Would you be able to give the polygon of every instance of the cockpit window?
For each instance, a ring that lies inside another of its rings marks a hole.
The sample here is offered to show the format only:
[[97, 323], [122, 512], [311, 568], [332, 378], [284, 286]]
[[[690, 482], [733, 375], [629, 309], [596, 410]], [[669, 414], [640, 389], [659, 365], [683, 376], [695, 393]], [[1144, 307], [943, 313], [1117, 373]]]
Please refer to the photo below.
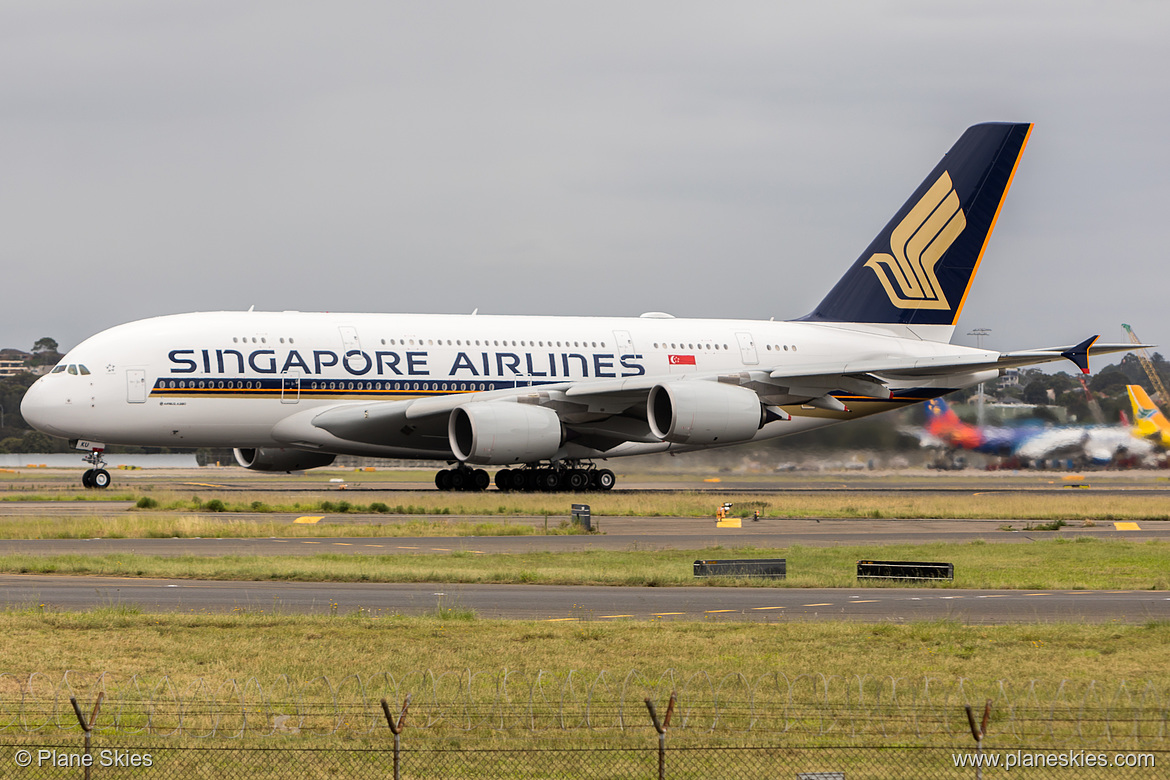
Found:
[[77, 366], [74, 364], [70, 364], [68, 367], [68, 373], [71, 375], [77, 375], [78, 371], [77, 370]]
[[66, 366], [63, 364], [53, 367], [50, 373], [55, 374], [63, 372], [66, 370]]
[[79, 373], [82, 375], [90, 375], [90, 372], [88, 368], [82, 364], [78, 364]]

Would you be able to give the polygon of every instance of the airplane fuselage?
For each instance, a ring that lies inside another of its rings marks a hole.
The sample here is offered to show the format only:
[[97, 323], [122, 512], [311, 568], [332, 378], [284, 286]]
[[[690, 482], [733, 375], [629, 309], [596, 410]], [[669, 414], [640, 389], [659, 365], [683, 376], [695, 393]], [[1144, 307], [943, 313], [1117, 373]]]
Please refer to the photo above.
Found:
[[[24, 401], [25, 416], [40, 429], [62, 437], [128, 445], [182, 447], [273, 447], [292, 443], [277, 431], [280, 421], [316, 408], [464, 394], [515, 396], [518, 389], [555, 393], [565, 383], [679, 380], [692, 375], [728, 374], [823, 365], [840, 368], [843, 353], [858, 361], [924, 359], [965, 349], [944, 343], [895, 336], [865, 325], [735, 320], [678, 319], [670, 317], [608, 318], [525, 316], [219, 312], [165, 316], [121, 325], [95, 335], [69, 352], [56, 371], [38, 380]], [[843, 397], [848, 412], [784, 404], [792, 419], [769, 422], [754, 439], [781, 436], [898, 407], [988, 379], [994, 370], [892, 384], [893, 398]], [[442, 446], [409, 447], [368, 444], [344, 447], [345, 452], [393, 457], [451, 457]], [[632, 442], [613, 455], [671, 449], [667, 442]], [[969, 349], [976, 356], [995, 354]]]

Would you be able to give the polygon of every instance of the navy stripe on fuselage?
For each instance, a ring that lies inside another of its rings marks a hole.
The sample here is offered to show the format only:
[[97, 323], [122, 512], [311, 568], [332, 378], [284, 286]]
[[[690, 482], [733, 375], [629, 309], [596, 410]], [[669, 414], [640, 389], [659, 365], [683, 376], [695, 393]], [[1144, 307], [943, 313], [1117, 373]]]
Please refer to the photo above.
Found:
[[[157, 379], [150, 393], [151, 397], [250, 398], [279, 398], [283, 396], [295, 396], [303, 400], [372, 398], [382, 400], [399, 400], [429, 395], [442, 395], [525, 388], [562, 383], [553, 381], [525, 380], [520, 381], [496, 380], [473, 382], [462, 380], [427, 380], [423, 381], [308, 379], [298, 378], [277, 377], [261, 379]], [[845, 403], [864, 401], [903, 405], [927, 401], [953, 392], [953, 388], [912, 388], [892, 391], [891, 398], [883, 399], [839, 392], [830, 394]]]
[[440, 395], [523, 388], [559, 383], [547, 381], [519, 381], [497, 380], [474, 382], [463, 380], [396, 381], [392, 380], [336, 380], [278, 377], [262, 379], [157, 379], [150, 395], [154, 397], [251, 398], [271, 398], [286, 395], [296, 395], [303, 399], [362, 398], [394, 399], [424, 395]]

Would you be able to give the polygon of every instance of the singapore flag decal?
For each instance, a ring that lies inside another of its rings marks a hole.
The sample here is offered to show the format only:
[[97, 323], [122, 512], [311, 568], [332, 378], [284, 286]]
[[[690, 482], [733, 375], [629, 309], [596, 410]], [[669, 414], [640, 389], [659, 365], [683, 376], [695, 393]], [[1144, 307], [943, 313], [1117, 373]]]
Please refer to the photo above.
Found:
[[669, 365], [696, 365], [696, 359], [694, 355], [676, 355], [672, 354], [668, 356]]

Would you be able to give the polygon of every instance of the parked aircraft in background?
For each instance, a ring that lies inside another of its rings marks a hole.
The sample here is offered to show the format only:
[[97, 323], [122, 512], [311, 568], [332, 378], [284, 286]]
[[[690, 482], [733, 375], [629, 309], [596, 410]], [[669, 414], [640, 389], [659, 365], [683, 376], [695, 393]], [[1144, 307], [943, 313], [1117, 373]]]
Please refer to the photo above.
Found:
[[435, 475], [439, 489], [487, 489], [491, 479], [482, 466], [500, 466], [494, 481], [501, 490], [611, 489], [615, 477], [592, 461], [648, 453], [681, 452], [775, 438], [894, 409], [996, 378], [1002, 369], [1068, 359], [1087, 372], [1089, 355], [1129, 350], [1133, 344], [1095, 344], [1096, 336], [1072, 345], [1001, 353], [949, 343], [1030, 132], [1031, 124], [993, 123], [969, 128], [816, 308], [798, 321], [678, 319], [656, 311], [634, 318], [448, 315], [225, 312], [174, 315], [120, 325], [88, 338], [31, 387], [21, 404], [25, 420], [46, 433], [77, 440], [93, 467], [83, 477], [84, 484], [104, 488], [111, 481], [101, 459], [106, 444], [178, 447], [234, 447], [238, 463], [255, 470], [286, 471], [329, 465], [338, 454], [391, 458], [425, 458], [454, 464]]
[[1143, 388], [1138, 385], [1127, 385], [1127, 389], [1131, 402], [1134, 420], [1132, 431], [1133, 435], [1153, 442], [1163, 449], [1170, 449], [1170, 423], [1162, 412], [1155, 404]]
[[926, 403], [927, 421], [921, 439], [924, 446], [935, 446], [972, 451], [1018, 460], [1022, 467], [1057, 460], [1072, 460], [1078, 465], [1108, 466], [1124, 458], [1143, 458], [1152, 454], [1154, 449], [1151, 443], [1132, 434], [1128, 425], [1106, 426], [1046, 425], [1039, 423], [1010, 426], [981, 426], [963, 422], [941, 397]]

